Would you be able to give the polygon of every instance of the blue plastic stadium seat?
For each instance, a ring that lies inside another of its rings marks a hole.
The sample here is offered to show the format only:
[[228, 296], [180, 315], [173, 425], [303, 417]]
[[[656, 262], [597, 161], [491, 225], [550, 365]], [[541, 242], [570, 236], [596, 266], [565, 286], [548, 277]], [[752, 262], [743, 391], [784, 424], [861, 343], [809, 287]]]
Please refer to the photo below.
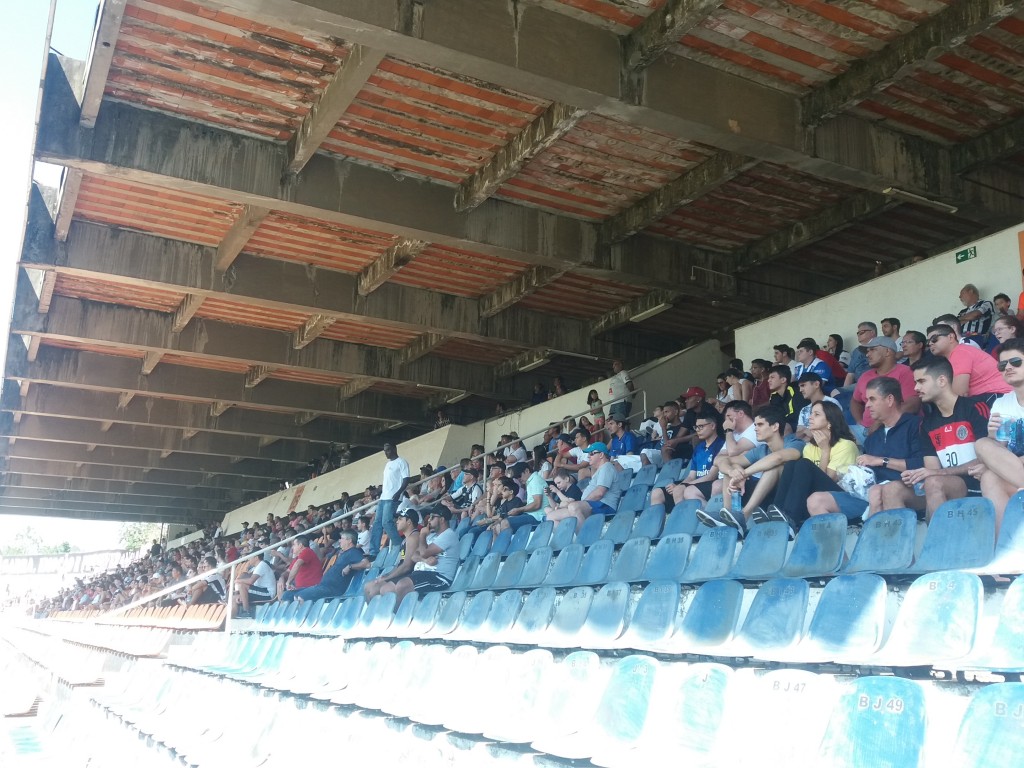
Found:
[[611, 647], [624, 630], [630, 603], [630, 586], [622, 582], [608, 582], [596, 594], [588, 612], [586, 621], [580, 633], [579, 646], [602, 648]]
[[680, 582], [688, 560], [692, 543], [692, 537], [687, 534], [672, 534], [661, 537], [650, 556], [643, 575], [643, 580], [650, 581], [663, 580]]
[[550, 541], [550, 546], [553, 551], [557, 552], [568, 546], [573, 542], [576, 530], [577, 520], [574, 516], [559, 521], [555, 526]]
[[378, 637], [387, 632], [393, 620], [397, 601], [397, 594], [392, 592], [375, 596], [361, 618], [360, 623], [366, 636]]
[[385, 552], [387, 553], [382, 566], [382, 571], [385, 572], [394, 568], [399, 561], [401, 554], [401, 547], [397, 545], [390, 545]]
[[531, 553], [516, 586], [520, 588], [529, 588], [538, 586], [543, 583], [547, 576], [553, 555], [551, 547], [544, 546]]
[[649, 487], [653, 486], [656, 481], [658, 469], [652, 464], [648, 464], [641, 467], [640, 471], [638, 471], [633, 479], [633, 486], [640, 485], [645, 485]]
[[363, 593], [363, 588], [365, 584], [378, 576], [380, 572], [373, 568], [362, 571], [358, 571], [353, 575], [345, 592], [343, 597], [350, 597], [361, 596]]
[[330, 629], [330, 633], [344, 635], [355, 627], [365, 606], [365, 601], [362, 596], [345, 598], [343, 608], [339, 609], [336, 613]]
[[545, 635], [544, 644], [554, 647], [567, 647], [578, 646], [578, 635], [586, 620], [595, 595], [593, 587], [575, 587], [564, 594], [556, 607]]
[[801, 638], [809, 597], [809, 586], [805, 580], [794, 578], [776, 578], [768, 581], [759, 588], [737, 635], [736, 646], [740, 654], [760, 657], [794, 646]]
[[643, 574], [650, 551], [650, 540], [645, 537], [637, 537], [630, 539], [623, 544], [614, 560], [608, 579], [612, 581], [637, 582], [643, 580]]
[[829, 581], [821, 595], [808, 629], [807, 635], [795, 658], [808, 661], [831, 661], [856, 660], [877, 651], [883, 640], [886, 623], [887, 585], [882, 577], [872, 574], [852, 574], [839, 576]]
[[510, 642], [525, 643], [533, 643], [542, 633], [546, 631], [554, 615], [557, 592], [553, 587], [542, 587], [533, 590], [527, 595], [517, 618], [509, 634]]
[[476, 572], [479, 567], [481, 559], [475, 555], [472, 555], [461, 564], [449, 589], [444, 591], [453, 592], [462, 591], [468, 589], [473, 582]]
[[663, 488], [669, 484], [677, 481], [683, 466], [683, 459], [673, 459], [664, 463], [661, 469], [654, 484], [654, 487]]
[[449, 594], [437, 612], [435, 621], [431, 629], [423, 634], [427, 637], [442, 637], [449, 634], [459, 625], [462, 613], [466, 605], [468, 596], [466, 592], [460, 591]]
[[460, 561], [464, 561], [471, 555], [475, 541], [475, 538], [473, 534], [468, 532], [461, 535], [459, 541], [459, 557]]
[[[450, 636], [451, 640], [460, 639], [474, 640], [478, 639], [495, 600], [495, 594], [491, 591], [485, 590], [468, 597], [466, 605], [456, 627], [452, 629]], [[435, 633], [438, 628], [435, 624]]]
[[328, 608], [329, 600], [325, 598], [322, 598], [312, 602], [302, 622], [299, 626], [300, 631], [308, 632], [314, 629], [318, 624], [321, 617]]
[[584, 556], [584, 548], [579, 544], [571, 544], [561, 551], [555, 560], [553, 565], [542, 583], [545, 586], [566, 586], [572, 584], [575, 580]]
[[617, 472], [613, 484], [613, 488], [624, 494], [628, 490], [632, 483], [634, 474], [631, 469], [622, 469]]
[[605, 522], [605, 516], [601, 514], [591, 514], [584, 522], [576, 536], [575, 542], [586, 548], [600, 539]]
[[399, 637], [403, 637], [409, 630], [420, 601], [420, 595], [416, 592], [412, 592], [404, 597], [396, 611], [388, 631], [388, 636]]
[[527, 553], [532, 553], [540, 548], [549, 546], [554, 528], [554, 523], [549, 520], [542, 520], [536, 527], [532, 529], [528, 543], [525, 549]]
[[[288, 625], [289, 629], [294, 630], [300, 628], [306, 621], [316, 602], [303, 601], [299, 606]], [[322, 607], [322, 601], [321, 603], [319, 607]]]
[[1018, 576], [1003, 595], [1003, 601], [994, 634], [988, 642], [963, 665], [967, 667], [1019, 674], [1024, 672], [1024, 576]]
[[868, 766], [885, 766], [889, 768], [916, 768], [919, 764], [925, 736], [925, 703], [922, 689], [917, 683], [897, 677], [871, 677], [858, 678], [842, 693], [833, 710], [819, 753], [819, 764], [837, 768], [860, 768]]
[[619, 511], [611, 517], [606, 528], [600, 537], [603, 540], [609, 540], [615, 544], [621, 544], [628, 539], [632, 530], [636, 516], [635, 512], [629, 512]]
[[951, 760], [946, 764], [952, 768], [1019, 768], [1024, 750], [1024, 682], [989, 684], [975, 692], [961, 722]]
[[493, 541], [491, 533], [485, 530], [477, 536], [471, 554], [482, 559], [485, 556], [490, 552], [492, 541]]
[[993, 558], [995, 537], [995, 512], [991, 501], [980, 496], [947, 501], [935, 513], [930, 522], [920, 554], [908, 573], [926, 573], [937, 570], [979, 568], [988, 565]]
[[525, 550], [533, 532], [533, 526], [528, 525], [524, 525], [516, 530], [504, 554], [509, 555]]
[[788, 523], [775, 521], [752, 525], [742, 544], [738, 557], [729, 575], [730, 579], [757, 580], [770, 578], [779, 572], [785, 563], [789, 540]]
[[677, 622], [680, 604], [680, 586], [678, 582], [656, 581], [647, 585], [632, 612], [628, 626], [620, 641], [621, 646], [642, 650], [655, 650], [671, 636]]
[[985, 568], [986, 573], [1011, 574], [1024, 572], [1024, 492], [1019, 492], [1010, 499], [1005, 509], [996, 544], [994, 556], [990, 562]]
[[736, 627], [743, 601], [744, 591], [743, 585], [739, 581], [719, 579], [707, 582], [700, 587], [693, 596], [677, 629], [672, 638], [671, 650], [682, 653], [709, 653], [731, 640]]
[[499, 570], [491, 586], [492, 589], [497, 590], [509, 589], [517, 586], [523, 573], [527, 560], [526, 551], [520, 550], [511, 555], [502, 562]]
[[959, 659], [970, 653], [974, 644], [983, 602], [983, 585], [977, 575], [956, 571], [943, 571], [920, 576], [908, 589], [889, 637], [876, 656], [878, 663], [895, 666], [931, 665], [942, 661]]
[[665, 506], [660, 504], [658, 505], [648, 506], [636, 519], [629, 537], [645, 537], [651, 540], [655, 540], [660, 536], [665, 517]]
[[685, 534], [691, 536], [698, 536], [708, 529], [699, 522], [696, 516], [696, 512], [700, 507], [700, 502], [696, 500], [686, 500], [675, 504], [671, 512], [667, 518], [661, 535], [664, 537], [676, 534]]
[[844, 573], [854, 573], [863, 572], [883, 574], [904, 573], [910, 566], [913, 559], [917, 520], [916, 512], [909, 509], [893, 509], [879, 512], [869, 517], [863, 526], [858, 540], [849, 561], [842, 569]]
[[803, 523], [799, 531], [788, 559], [781, 572], [785, 577], [807, 578], [826, 576], [838, 572], [844, 558], [848, 519], [841, 512], [812, 517]]
[[441, 592], [429, 592], [420, 596], [407, 630], [404, 634], [410, 637], [422, 637], [433, 628], [438, 614], [441, 608], [442, 596]]
[[604, 584], [608, 579], [608, 575], [610, 571], [614, 552], [614, 543], [608, 540], [599, 540], [587, 549], [575, 578], [571, 583], [575, 585], [595, 585]]
[[468, 516], [461, 519], [455, 529], [455, 533], [457, 537], [461, 538], [468, 530], [471, 524], [470, 518]]
[[732, 527], [718, 527], [707, 531], [700, 539], [681, 577], [682, 583], [697, 583], [726, 576], [732, 568], [739, 533]]
[[513, 537], [512, 529], [504, 529], [495, 537], [488, 553], [497, 553], [500, 557], [506, 554]]
[[618, 514], [630, 513], [635, 514], [640, 512], [644, 508], [647, 496], [650, 489], [648, 485], [642, 485], [634, 483], [623, 495], [620, 500], [617, 509]]
[[492, 642], [505, 642], [505, 638], [515, 622], [523, 605], [522, 591], [511, 589], [503, 592], [495, 597], [493, 604], [482, 629], [483, 636]]
[[501, 555], [497, 553], [490, 553], [481, 560], [476, 570], [470, 583], [466, 588], [467, 591], [478, 591], [490, 588], [496, 576], [501, 565]]

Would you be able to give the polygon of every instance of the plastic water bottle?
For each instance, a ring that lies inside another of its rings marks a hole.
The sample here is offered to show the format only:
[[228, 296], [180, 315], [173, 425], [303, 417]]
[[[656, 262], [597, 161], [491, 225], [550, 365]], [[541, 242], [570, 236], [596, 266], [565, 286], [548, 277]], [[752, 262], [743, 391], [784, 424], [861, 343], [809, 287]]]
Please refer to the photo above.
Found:
[[741, 513], [743, 505], [742, 500], [742, 494], [738, 491], [732, 491], [731, 496], [731, 511], [735, 513]]
[[1009, 443], [1013, 436], [1014, 428], [1016, 425], [1016, 420], [1004, 417], [1001, 421], [998, 427], [995, 438], [998, 441]]

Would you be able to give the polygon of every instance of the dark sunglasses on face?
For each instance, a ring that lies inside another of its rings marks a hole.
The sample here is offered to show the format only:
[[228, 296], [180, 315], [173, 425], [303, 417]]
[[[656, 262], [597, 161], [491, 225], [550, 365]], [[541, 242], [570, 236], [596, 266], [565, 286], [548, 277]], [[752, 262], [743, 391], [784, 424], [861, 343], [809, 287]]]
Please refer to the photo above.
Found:
[[949, 333], [936, 333], [929, 337], [928, 336], [928, 340], [929, 344], [935, 344], [942, 337], [950, 335]]
[[1012, 366], [1014, 368], [1020, 368], [1024, 363], [1024, 358], [1018, 357], [1014, 357], [1006, 360], [1003, 360], [997, 363], [997, 367], [1000, 373], [1001, 372], [1005, 371], [1008, 366]]

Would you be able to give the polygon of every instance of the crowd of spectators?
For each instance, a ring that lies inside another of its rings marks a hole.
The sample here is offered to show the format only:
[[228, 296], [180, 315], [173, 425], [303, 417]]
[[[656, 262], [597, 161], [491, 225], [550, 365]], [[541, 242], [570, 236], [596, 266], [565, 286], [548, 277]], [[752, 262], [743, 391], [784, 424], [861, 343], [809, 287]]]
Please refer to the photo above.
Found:
[[[633, 385], [619, 360], [604, 403], [597, 389], [587, 393], [588, 415], [553, 423], [531, 450], [514, 431], [501, 436], [498, 451], [473, 444], [468, 456], [452, 467], [423, 465], [414, 476], [394, 445], [384, 446], [386, 464], [380, 486], [368, 486], [361, 499], [343, 498], [333, 505], [245, 526], [241, 534], [224, 538], [211, 535], [171, 552], [154, 551], [137, 563], [60, 593], [51, 608], [106, 608], [124, 604], [212, 567], [235, 568], [238, 616], [247, 616], [258, 602], [318, 599], [343, 595], [357, 572], [368, 569], [385, 544], [400, 547], [394, 565], [363, 584], [365, 599], [393, 591], [397, 597], [449, 587], [458, 568], [459, 524], [475, 539], [573, 517], [579, 525], [592, 514], [614, 515], [622, 492], [617, 473], [678, 460], [687, 468], [676, 482], [652, 491], [652, 505], [697, 500], [699, 520], [709, 526], [732, 526], [743, 536], [752, 524], [786, 521], [792, 532], [814, 515], [839, 512], [856, 521], [884, 509], [909, 507], [929, 519], [944, 501], [984, 493], [996, 506], [997, 528], [1008, 500], [1024, 483], [1024, 327], [1002, 293], [992, 302], [982, 300], [972, 284], [959, 293], [964, 309], [958, 315], [940, 314], [923, 331], [902, 329], [898, 317], [862, 321], [855, 329], [856, 342], [847, 353], [840, 333], [831, 334], [820, 345], [811, 337], [773, 345], [772, 359], [732, 360], [711, 396], [698, 384], [633, 421]], [[218, 574], [162, 599], [168, 605], [227, 600], [224, 577]], [[328, 521], [327, 527], [251, 559], [248, 554]], [[353, 507], [377, 501], [365, 517], [345, 516]]]

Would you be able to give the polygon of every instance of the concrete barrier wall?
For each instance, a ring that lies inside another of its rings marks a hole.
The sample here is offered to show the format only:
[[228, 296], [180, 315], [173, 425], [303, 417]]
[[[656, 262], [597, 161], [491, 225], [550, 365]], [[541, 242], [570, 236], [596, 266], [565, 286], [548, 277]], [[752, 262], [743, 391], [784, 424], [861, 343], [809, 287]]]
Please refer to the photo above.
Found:
[[[855, 332], [858, 323], [867, 320], [880, 324], [882, 318], [893, 316], [900, 319], [903, 332], [914, 330], [924, 333], [933, 317], [950, 312], [956, 314], [964, 308], [957, 298], [965, 283], [975, 283], [984, 299], [991, 300], [995, 293], [1006, 292], [1015, 305], [1022, 287], [1021, 270], [1024, 263], [1024, 228], [1017, 226], [862, 284], [736, 330], [736, 355], [749, 364], [750, 359], [760, 357], [771, 360], [774, 344], [786, 343], [794, 347], [802, 337], [812, 336], [823, 348], [830, 333], [843, 335], [845, 349], [850, 350], [855, 344]], [[957, 254], [972, 247], [976, 249], [976, 257], [957, 263]]]

